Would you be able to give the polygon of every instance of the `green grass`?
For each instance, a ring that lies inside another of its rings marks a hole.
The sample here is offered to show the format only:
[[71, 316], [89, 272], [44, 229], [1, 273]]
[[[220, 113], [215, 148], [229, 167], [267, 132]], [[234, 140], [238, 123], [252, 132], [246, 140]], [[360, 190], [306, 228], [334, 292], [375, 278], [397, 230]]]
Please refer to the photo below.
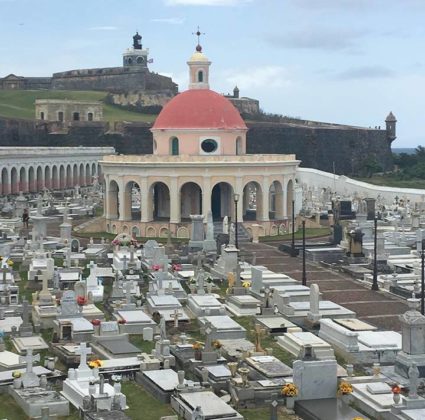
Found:
[[[8, 118], [35, 119], [35, 108], [34, 104], [36, 99], [60, 99], [79, 100], [104, 101], [107, 94], [106, 92], [88, 91], [76, 91], [26, 90], [12, 91], [14, 90], [0, 90], [0, 116]], [[157, 117], [154, 115], [149, 115], [125, 110], [115, 106], [104, 103], [104, 120], [109, 122], [118, 121], [143, 122], [152, 122]]]
[[[325, 236], [330, 235], [331, 231], [330, 228], [310, 228], [306, 229], [306, 239]], [[292, 239], [292, 233], [287, 234], [274, 236], [263, 236], [259, 238], [260, 242], [279, 241]], [[302, 239], [302, 231], [300, 228], [294, 235], [295, 239]]]
[[[243, 416], [245, 420], [270, 420], [270, 407], [264, 408], [249, 409], [241, 410], [237, 411]], [[286, 414], [283, 408], [278, 408], [278, 420], [294, 420], [298, 418], [294, 415]]]
[[398, 179], [392, 176], [376, 176], [376, 175], [369, 178], [354, 178], [360, 181], [376, 185], [391, 187], [402, 188], [406, 188], [425, 189], [425, 179], [416, 179], [406, 180]]
[[163, 416], [176, 415], [168, 404], [163, 404], [157, 400], [142, 387], [133, 382], [124, 382], [122, 385], [122, 392], [126, 395], [129, 408], [125, 413], [132, 419], [157, 420]]
[[143, 340], [143, 336], [138, 334], [139, 335], [130, 335], [129, 340], [132, 344], [139, 348], [142, 352], [146, 353], [151, 354], [151, 351], [155, 348], [155, 344], [154, 341], [149, 341]]

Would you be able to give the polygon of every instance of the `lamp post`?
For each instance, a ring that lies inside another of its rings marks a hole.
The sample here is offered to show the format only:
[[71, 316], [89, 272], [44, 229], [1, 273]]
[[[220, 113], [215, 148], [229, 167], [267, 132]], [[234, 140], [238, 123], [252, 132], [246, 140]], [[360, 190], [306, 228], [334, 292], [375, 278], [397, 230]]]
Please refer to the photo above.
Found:
[[238, 203], [240, 195], [236, 193], [233, 196], [235, 207], [235, 245], [237, 249], [239, 249], [238, 242]]
[[291, 256], [294, 257], [295, 255], [295, 201], [293, 198], [292, 203], [292, 228], [291, 247]]
[[302, 223], [302, 246], [303, 250], [302, 265], [302, 285], [305, 286], [306, 286], [307, 281], [306, 274], [306, 250], [305, 245], [306, 247], [305, 238], [305, 220], [303, 220]]
[[421, 259], [421, 314], [425, 316], [425, 290], [424, 292], [425, 286], [425, 240], [422, 240]]
[[379, 290], [377, 278], [377, 217], [375, 217], [374, 220], [374, 250], [373, 271], [373, 280], [371, 290], [377, 291]]

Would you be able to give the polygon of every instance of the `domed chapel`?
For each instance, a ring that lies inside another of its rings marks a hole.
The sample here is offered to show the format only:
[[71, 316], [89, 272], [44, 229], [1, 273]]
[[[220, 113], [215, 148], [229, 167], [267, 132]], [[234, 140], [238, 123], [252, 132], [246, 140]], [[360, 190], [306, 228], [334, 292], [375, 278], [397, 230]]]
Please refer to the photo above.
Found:
[[195, 51], [187, 62], [189, 70], [189, 90], [178, 94], [165, 105], [151, 129], [153, 136], [153, 155], [106, 155], [101, 163], [105, 181], [105, 230], [112, 233], [126, 233], [136, 236], [150, 237], [167, 236], [169, 228], [174, 237], [189, 238], [191, 225], [190, 215], [203, 214], [205, 221], [210, 210], [216, 222], [227, 216], [232, 221], [236, 219], [235, 208], [238, 223], [242, 223], [249, 233], [253, 224], [260, 224], [260, 233], [268, 235], [286, 223], [291, 212], [292, 198], [296, 169], [299, 164], [294, 155], [270, 154], [246, 154], [246, 135], [248, 128], [237, 110], [229, 100], [222, 95], [210, 89], [209, 81], [211, 64], [198, 42]]

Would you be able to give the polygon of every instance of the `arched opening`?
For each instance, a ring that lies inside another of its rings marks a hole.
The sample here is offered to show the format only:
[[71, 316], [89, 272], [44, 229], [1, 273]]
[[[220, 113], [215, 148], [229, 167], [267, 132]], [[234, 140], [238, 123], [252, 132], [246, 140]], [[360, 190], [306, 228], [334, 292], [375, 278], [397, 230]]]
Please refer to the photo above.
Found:
[[66, 172], [66, 187], [68, 188], [72, 187], [72, 170], [71, 165], [67, 165]]
[[152, 206], [152, 216], [153, 220], [158, 220], [169, 221], [170, 215], [170, 194], [168, 186], [162, 182], [157, 182], [152, 185], [150, 189], [150, 202]]
[[2, 182], [1, 190], [3, 195], [5, 195], [9, 193], [9, 180], [8, 173], [6, 168], [3, 168], [1, 174], [1, 184]]
[[80, 113], [78, 112], [74, 112], [73, 115], [73, 121], [79, 121], [80, 119]]
[[198, 214], [202, 214], [202, 192], [201, 187], [197, 184], [193, 182], [190, 182], [183, 184], [180, 190], [181, 204], [181, 209], [180, 207], [181, 215], [181, 219], [189, 219], [191, 215]]
[[283, 219], [284, 215], [283, 210], [284, 210], [283, 201], [283, 191], [282, 184], [278, 181], [274, 181], [271, 185], [269, 189], [269, 209], [270, 213], [269, 216], [270, 220], [274, 220], [278, 219], [279, 220]]
[[198, 82], [201, 83], [204, 81], [204, 75], [202, 70], [199, 70], [198, 73]]
[[16, 194], [19, 192], [18, 189], [19, 188], [18, 177], [17, 169], [14, 166], [11, 171], [11, 186], [10, 191], [12, 194]]
[[90, 164], [87, 163], [85, 169], [85, 175], [86, 177], [85, 182], [86, 180], [85, 184], [87, 185], [91, 185], [91, 177], [90, 168]]
[[61, 165], [59, 171], [59, 188], [61, 189], [65, 189], [65, 185], [66, 179], [65, 169], [63, 165]]
[[233, 187], [229, 184], [225, 182], [220, 182], [214, 186], [211, 195], [211, 208], [214, 221], [215, 220], [222, 220], [226, 216], [233, 220], [234, 218], [234, 210], [233, 191]]
[[136, 238], [140, 237], [140, 230], [137, 226], [133, 226], [131, 232], [131, 234], [132, 238], [136, 239]]
[[119, 189], [118, 185], [116, 181], [112, 180], [109, 185], [108, 194], [108, 206], [109, 206], [108, 210], [109, 218], [112, 219], [118, 219], [119, 215]]
[[170, 140], [170, 151], [173, 156], [179, 155], [179, 139], [176, 137], [172, 137]]
[[78, 167], [78, 166], [79, 165], [75, 164], [73, 166], [73, 184], [74, 186], [79, 185]]
[[293, 203], [292, 203], [294, 198], [293, 191], [293, 181], [291, 180], [289, 180], [287, 184], [287, 195], [286, 200], [287, 198], [286, 207], [287, 211], [287, 215], [290, 219], [292, 216], [292, 209]]
[[93, 121], [93, 113], [91, 112], [90, 111], [87, 115], [87, 120], [89, 121]]
[[246, 184], [243, 191], [243, 220], [249, 220], [254, 221], [262, 218], [263, 214], [263, 195], [261, 187], [258, 182], [253, 181]]
[[125, 200], [124, 205], [124, 220], [141, 220], [141, 192], [139, 184], [133, 181], [131, 181], [126, 184], [125, 188], [124, 199]]
[[28, 171], [28, 188], [30, 192], [34, 192], [36, 191], [35, 178], [35, 171], [33, 167], [30, 167]]
[[58, 114], [58, 120], [59, 122], [63, 122], [64, 120], [64, 113], [61, 111], [59, 111]]
[[237, 137], [236, 142], [236, 155], [241, 155], [242, 153], [242, 139], [241, 137]]
[[25, 167], [21, 167], [19, 173], [19, 191], [26, 192], [28, 191], [27, 180], [27, 176], [26, 169]]
[[91, 173], [92, 177], [96, 176], [96, 167], [97, 167], [96, 163], [92, 163], [91, 168]]
[[44, 172], [44, 182], [45, 188], [50, 189], [52, 184], [51, 183], [51, 171], [49, 166], [46, 166]]
[[79, 170], [79, 184], [80, 186], [84, 186], [85, 184], [84, 167], [84, 166], [81, 162]]
[[44, 112], [40, 112], [40, 119], [42, 120], [46, 119], [45, 118]]
[[40, 166], [37, 167], [36, 176], [36, 185], [37, 191], [39, 191], [43, 190], [44, 186], [43, 173], [42, 167]]
[[52, 187], [53, 189], [57, 189], [60, 188], [59, 177], [58, 169], [56, 165], [54, 165], [52, 169]]

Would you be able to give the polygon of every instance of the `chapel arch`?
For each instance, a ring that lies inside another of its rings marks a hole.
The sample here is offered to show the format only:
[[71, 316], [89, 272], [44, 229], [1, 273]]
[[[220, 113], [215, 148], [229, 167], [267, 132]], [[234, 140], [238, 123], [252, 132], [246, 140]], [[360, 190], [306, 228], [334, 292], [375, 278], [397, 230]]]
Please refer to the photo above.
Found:
[[130, 181], [125, 185], [124, 200], [124, 220], [141, 220], [141, 201], [142, 199], [141, 194], [141, 190], [139, 184], [134, 181]]
[[37, 191], [42, 191], [44, 187], [43, 172], [43, 170], [41, 166], [39, 166], [37, 167], [36, 176], [36, 187]]
[[66, 182], [65, 187], [68, 188], [72, 187], [72, 171], [71, 166], [69, 163], [66, 167]]
[[119, 215], [119, 187], [116, 181], [112, 180], [109, 184], [108, 193], [108, 201], [107, 199], [108, 204], [107, 215], [108, 213], [110, 219], [118, 219]]
[[0, 190], [3, 195], [5, 195], [9, 193], [9, 176], [8, 172], [6, 168], [3, 168], [1, 172], [1, 190]]
[[26, 192], [27, 192], [28, 188], [27, 187], [27, 174], [26, 169], [25, 167], [21, 167], [19, 173], [19, 191]]
[[159, 181], [154, 183], [153, 183], [149, 189], [149, 196], [148, 200], [149, 214], [152, 215], [150, 218], [152, 220], [170, 221], [170, 194], [169, 187], [164, 183]]
[[44, 169], [44, 182], [45, 188], [49, 189], [52, 187], [51, 180], [51, 171], [50, 166], [47, 165]]
[[66, 174], [65, 167], [62, 165], [60, 165], [59, 174], [59, 187], [61, 190], [65, 189], [66, 181]]
[[75, 164], [73, 166], [73, 184], [74, 186], [79, 185], [79, 179], [78, 166], [79, 165]]
[[211, 194], [211, 209], [214, 220], [222, 220], [226, 216], [233, 221], [234, 217], [234, 210], [233, 189], [232, 185], [226, 182], [218, 182], [213, 188]]
[[176, 137], [171, 137], [170, 140], [170, 154], [174, 156], [180, 155], [179, 154], [179, 139]]
[[54, 189], [58, 189], [60, 188], [59, 173], [58, 168], [55, 164], [52, 169], [52, 188]]
[[85, 181], [84, 169], [84, 165], [82, 162], [79, 167], [79, 184], [80, 186], [84, 186], [86, 184]]
[[28, 188], [29, 192], [34, 192], [36, 191], [35, 178], [35, 172], [34, 167], [31, 166], [28, 171]]
[[249, 220], [254, 221], [262, 218], [263, 210], [263, 193], [261, 187], [259, 183], [255, 181], [251, 181], [246, 184], [243, 190], [243, 199], [242, 203], [243, 207], [243, 220]]
[[19, 186], [18, 181], [18, 175], [16, 167], [13, 167], [11, 170], [10, 181], [11, 179], [11, 186], [10, 191], [12, 194], [16, 194], [19, 192], [18, 189]]
[[182, 219], [189, 219], [190, 215], [201, 214], [202, 212], [202, 192], [201, 188], [197, 183], [191, 182], [187, 182], [181, 186], [180, 192], [181, 202], [180, 200], [181, 206], [180, 213]]
[[289, 180], [287, 184], [287, 193], [286, 197], [287, 203], [286, 202], [287, 213], [288, 217], [292, 217], [292, 209], [294, 197], [293, 191], [294, 185], [292, 180]]
[[283, 191], [282, 184], [278, 181], [274, 180], [270, 186], [269, 191], [269, 198], [270, 220], [282, 220], [284, 216]]
[[86, 179], [84, 180], [86, 181], [85, 184], [87, 185], [91, 185], [92, 182], [91, 181], [90, 164], [88, 163], [87, 163], [85, 169], [86, 173], [85, 174]]

